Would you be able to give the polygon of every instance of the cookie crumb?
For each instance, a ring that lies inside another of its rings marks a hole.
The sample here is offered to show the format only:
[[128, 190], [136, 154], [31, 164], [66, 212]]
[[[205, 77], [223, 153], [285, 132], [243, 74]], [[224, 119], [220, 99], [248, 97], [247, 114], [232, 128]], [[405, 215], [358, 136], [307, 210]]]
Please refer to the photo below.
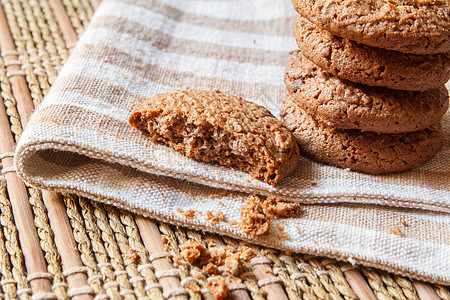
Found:
[[161, 239], [164, 244], [168, 244], [168, 242], [169, 242], [167, 237], [166, 236], [162, 236]]
[[286, 232], [282, 232], [279, 236], [280, 239], [285, 239], [289, 237], [289, 234]]
[[243, 261], [240, 256], [240, 252], [237, 252], [226, 257], [225, 260], [224, 264], [227, 271], [231, 274], [235, 276], [238, 276], [243, 270]]
[[207, 249], [202, 245], [196, 241], [192, 240], [188, 240], [179, 247], [183, 250], [182, 251], [181, 253], [187, 262], [193, 265], [198, 266], [202, 266], [208, 263], [211, 257], [210, 251]]
[[269, 231], [270, 223], [271, 218], [265, 214], [263, 209], [261, 205], [261, 200], [257, 197], [251, 194], [247, 199], [242, 206], [240, 210], [241, 221], [239, 225], [241, 229], [245, 234], [256, 236], [265, 234]]
[[210, 262], [203, 266], [202, 270], [208, 274], [211, 275], [217, 275], [218, 273], [218, 267], [217, 265]]
[[256, 254], [253, 249], [247, 247], [241, 251], [241, 257], [244, 261], [248, 261], [252, 258], [256, 256]]
[[389, 231], [391, 232], [389, 233], [394, 234], [399, 236], [403, 234], [400, 228], [398, 227], [400, 226], [395, 226], [394, 228]]
[[135, 263], [140, 259], [140, 256], [138, 252], [134, 249], [133, 248], [129, 248], [126, 255], [126, 258], [131, 260], [134, 264]]
[[184, 216], [187, 218], [194, 218], [196, 213], [194, 210], [190, 209], [184, 213]]
[[213, 278], [207, 283], [208, 288], [214, 296], [214, 300], [219, 300], [226, 299], [228, 296], [228, 284], [224, 277], [220, 276], [217, 276]]
[[240, 224], [241, 223], [235, 220], [234, 220], [227, 223], [231, 226], [235, 226]]
[[199, 293], [201, 292], [201, 288], [196, 284], [189, 284], [185, 286], [186, 288], [191, 290], [195, 293]]
[[207, 211], [206, 216], [206, 221], [219, 222], [225, 221], [225, 217], [223, 213], [224, 212], [219, 211], [215, 216], [214, 213], [210, 211]]
[[288, 217], [286, 218], [294, 217], [298, 217], [302, 213], [302, 209], [299, 203], [283, 202], [279, 198], [275, 197], [269, 197], [262, 202], [262, 208], [266, 214], [271, 215], [275, 218], [282, 217]]
[[224, 264], [226, 256], [227, 256], [226, 249], [222, 247], [216, 247], [218, 248], [213, 248], [210, 250], [211, 256], [211, 262], [219, 266]]
[[[266, 234], [269, 230], [271, 221], [273, 219], [284, 217], [291, 218], [300, 216], [303, 212], [303, 211], [299, 203], [290, 203], [281, 201], [278, 197], [268, 197], [263, 201], [258, 197], [254, 195], [250, 195], [240, 209], [241, 222], [239, 224], [242, 230], [247, 234], [255, 236]], [[282, 225], [277, 224], [277, 228]], [[284, 225], [283, 230], [279, 229], [280, 231], [284, 231]]]
[[404, 220], [401, 221], [401, 222], [403, 226], [407, 227], [411, 226]]
[[284, 232], [284, 225], [280, 223], [277, 223], [276, 226], [277, 228], [280, 232]]

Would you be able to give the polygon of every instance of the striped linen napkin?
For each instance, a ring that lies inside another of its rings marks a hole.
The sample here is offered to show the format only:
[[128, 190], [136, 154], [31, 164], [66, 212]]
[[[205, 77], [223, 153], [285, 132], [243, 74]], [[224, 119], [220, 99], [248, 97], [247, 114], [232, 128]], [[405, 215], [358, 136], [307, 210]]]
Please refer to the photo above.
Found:
[[[295, 173], [275, 187], [253, 179], [245, 173], [189, 159], [169, 148], [149, 141], [146, 136], [128, 125], [127, 118], [135, 103], [144, 98], [173, 89], [217, 89], [259, 103], [279, 116], [279, 102], [286, 92], [282, 77], [291, 51], [296, 48], [292, 30], [296, 14], [289, 0], [231, 0], [227, 1], [141, 0], [107, 0], [102, 3], [46, 98], [32, 117], [16, 148], [15, 162], [18, 173], [27, 182], [44, 189], [75, 193], [156, 219], [193, 228], [227, 235], [255, 243], [281, 249], [327, 256], [351, 262], [380, 268], [410, 277], [443, 284], [450, 284], [450, 187], [448, 178], [450, 167], [450, 140], [447, 133], [443, 148], [432, 161], [412, 171], [384, 176], [371, 176], [320, 164], [302, 158]], [[304, 216], [294, 219], [274, 220], [268, 236], [252, 237], [245, 234], [232, 221], [239, 221], [239, 212], [247, 193], [278, 196], [284, 200], [306, 203]], [[227, 222], [211, 222], [206, 219], [207, 211], [224, 213]], [[444, 132], [450, 132], [450, 113], [443, 120]], [[282, 239], [276, 225], [281, 222], [288, 236]], [[187, 217], [182, 211], [195, 210], [194, 217]]]

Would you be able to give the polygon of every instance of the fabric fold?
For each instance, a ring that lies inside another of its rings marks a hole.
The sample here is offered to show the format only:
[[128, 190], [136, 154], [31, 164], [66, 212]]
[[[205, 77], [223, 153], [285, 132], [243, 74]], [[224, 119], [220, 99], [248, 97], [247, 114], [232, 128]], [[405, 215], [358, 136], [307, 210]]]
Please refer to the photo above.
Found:
[[[450, 285], [450, 187], [448, 176], [450, 169], [450, 114], [446, 113], [442, 122], [445, 138], [443, 147], [436, 157], [426, 164], [408, 172], [379, 176], [368, 175], [324, 165], [302, 158], [295, 172], [275, 187], [253, 179], [246, 173], [190, 159], [165, 146], [150, 142], [145, 135], [127, 124], [128, 114], [139, 100], [173, 89], [216, 89], [248, 99], [266, 107], [278, 117], [279, 103], [285, 93], [283, 75], [290, 51], [296, 48], [292, 30], [296, 14], [289, 0], [273, 2], [269, 0], [220, 2], [216, 1], [175, 2], [169, 1], [107, 0], [102, 3], [44, 101], [33, 115], [16, 148], [15, 164], [19, 175], [27, 182], [41, 188], [75, 193], [150, 217], [184, 226], [227, 235], [276, 248], [327, 256], [380, 268], [419, 279]], [[289, 236], [281, 240], [274, 224], [269, 235], [255, 238], [245, 235], [232, 221], [239, 221], [239, 210], [248, 193], [279, 197], [287, 201], [297, 201], [305, 204], [305, 216], [282, 221]], [[220, 211], [224, 213], [227, 222], [214, 223], [206, 220], [206, 211]], [[195, 210], [195, 217], [187, 218], [181, 211]]]

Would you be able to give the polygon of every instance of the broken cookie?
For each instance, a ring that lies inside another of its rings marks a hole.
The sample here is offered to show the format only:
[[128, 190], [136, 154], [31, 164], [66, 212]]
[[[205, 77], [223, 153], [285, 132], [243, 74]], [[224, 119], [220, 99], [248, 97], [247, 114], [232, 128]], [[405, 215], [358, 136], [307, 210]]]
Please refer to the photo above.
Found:
[[137, 103], [129, 118], [130, 125], [149, 134], [151, 141], [161, 142], [189, 157], [207, 162], [216, 162], [223, 166], [232, 167], [249, 173], [253, 177], [271, 184], [275, 184], [288, 175], [297, 167], [299, 156], [299, 150], [296, 142], [291, 132], [265, 108], [241, 98], [217, 91], [185, 90], [173, 90], [166, 93], [153, 96]]

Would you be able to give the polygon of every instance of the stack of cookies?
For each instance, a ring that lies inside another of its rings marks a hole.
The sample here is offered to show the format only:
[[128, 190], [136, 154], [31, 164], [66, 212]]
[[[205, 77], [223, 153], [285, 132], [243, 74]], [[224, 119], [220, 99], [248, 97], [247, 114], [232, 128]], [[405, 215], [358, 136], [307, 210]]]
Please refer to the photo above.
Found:
[[281, 115], [285, 123], [293, 132], [298, 141], [301, 153], [321, 162], [358, 171], [375, 174], [404, 171], [419, 166], [432, 158], [442, 145], [443, 137], [440, 122], [448, 107], [449, 97], [445, 84], [450, 78], [450, 7], [447, 0], [292, 0], [299, 15], [296, 21], [294, 33], [299, 49], [293, 52], [285, 74], [288, 95], [283, 101]]

